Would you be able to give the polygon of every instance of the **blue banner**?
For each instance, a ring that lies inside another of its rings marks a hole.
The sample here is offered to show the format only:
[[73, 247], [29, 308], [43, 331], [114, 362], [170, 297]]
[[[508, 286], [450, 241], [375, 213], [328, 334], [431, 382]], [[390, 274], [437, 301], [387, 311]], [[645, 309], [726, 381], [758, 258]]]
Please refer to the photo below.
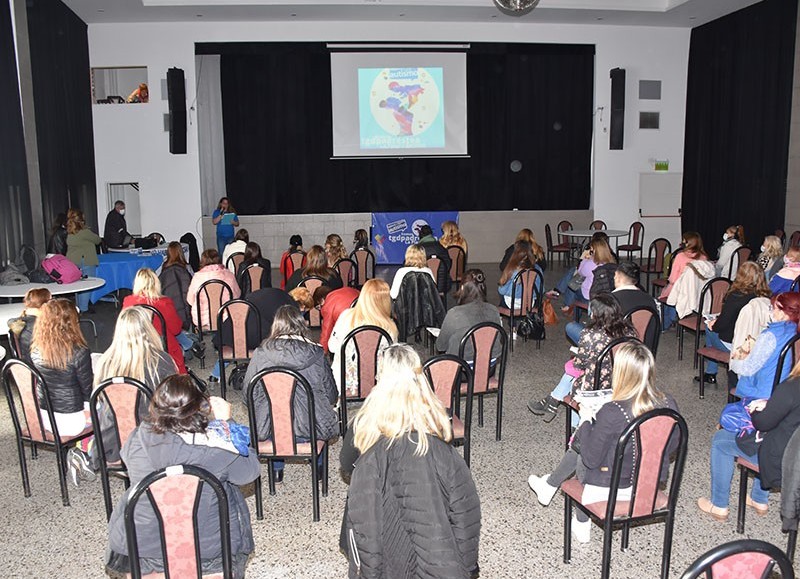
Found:
[[419, 228], [427, 223], [432, 228], [434, 236], [441, 237], [441, 223], [449, 220], [457, 222], [460, 214], [456, 211], [439, 211], [437, 212], [409, 212], [387, 213], [372, 213], [372, 244], [376, 254], [376, 263], [381, 264], [404, 264], [406, 247], [419, 241]]

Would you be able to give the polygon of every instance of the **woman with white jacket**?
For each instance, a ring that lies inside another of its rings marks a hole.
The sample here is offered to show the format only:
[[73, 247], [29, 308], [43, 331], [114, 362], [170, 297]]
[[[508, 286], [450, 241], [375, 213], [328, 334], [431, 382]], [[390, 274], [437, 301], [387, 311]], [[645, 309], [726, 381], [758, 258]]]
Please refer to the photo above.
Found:
[[[728, 227], [723, 235], [723, 244], [719, 247], [718, 259], [716, 263], [716, 276], [728, 277], [731, 261], [736, 251], [745, 244], [744, 231], [742, 225], [733, 225]], [[731, 273], [730, 279], [733, 281], [736, 276], [736, 270], [740, 264], [737, 264], [737, 268]]]

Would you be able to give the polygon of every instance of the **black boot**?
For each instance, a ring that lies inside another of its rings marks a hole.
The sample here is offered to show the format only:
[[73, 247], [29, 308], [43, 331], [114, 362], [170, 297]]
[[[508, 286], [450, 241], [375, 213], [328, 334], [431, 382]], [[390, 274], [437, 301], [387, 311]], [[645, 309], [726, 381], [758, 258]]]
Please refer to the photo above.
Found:
[[538, 401], [533, 399], [528, 402], [527, 406], [530, 412], [536, 415], [541, 415], [545, 414], [546, 409], [551, 400], [554, 401], [554, 399], [549, 395], [544, 398]]
[[555, 399], [551, 397], [548, 397], [548, 403], [546, 408], [544, 414], [543, 418], [544, 422], [549, 423], [553, 421], [558, 414], [559, 406], [559, 402]]

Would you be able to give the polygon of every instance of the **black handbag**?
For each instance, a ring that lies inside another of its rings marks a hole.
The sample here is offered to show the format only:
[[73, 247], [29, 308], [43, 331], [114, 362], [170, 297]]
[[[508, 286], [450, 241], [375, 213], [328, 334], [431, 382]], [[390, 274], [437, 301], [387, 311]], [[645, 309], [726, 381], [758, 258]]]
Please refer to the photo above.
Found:
[[526, 340], [529, 339], [540, 341], [546, 338], [546, 328], [542, 314], [537, 310], [531, 310], [526, 316], [521, 319], [517, 325], [516, 331], [518, 336]]

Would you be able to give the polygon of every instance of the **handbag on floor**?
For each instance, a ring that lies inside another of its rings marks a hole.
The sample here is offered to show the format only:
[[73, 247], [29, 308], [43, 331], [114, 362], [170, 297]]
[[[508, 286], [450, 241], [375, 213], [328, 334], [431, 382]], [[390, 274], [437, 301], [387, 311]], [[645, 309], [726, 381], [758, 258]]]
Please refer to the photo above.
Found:
[[558, 325], [558, 318], [554, 306], [549, 298], [544, 298], [542, 306], [542, 312], [545, 325]]

